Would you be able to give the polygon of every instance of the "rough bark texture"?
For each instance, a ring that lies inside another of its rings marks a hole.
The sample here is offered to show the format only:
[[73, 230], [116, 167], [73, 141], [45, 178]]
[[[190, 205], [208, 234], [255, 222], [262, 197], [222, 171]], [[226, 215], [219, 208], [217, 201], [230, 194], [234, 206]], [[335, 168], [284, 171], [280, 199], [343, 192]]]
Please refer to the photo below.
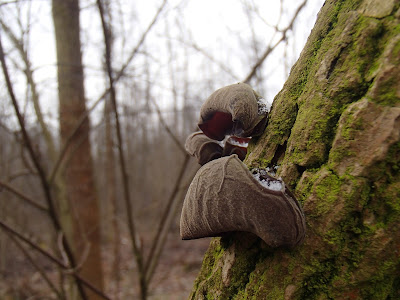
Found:
[[[64, 227], [72, 227], [65, 231], [72, 231], [72, 237], [76, 261], [80, 263], [80, 274], [98, 288], [102, 290], [102, 269], [101, 265], [99, 213], [93, 175], [91, 150], [89, 138], [89, 122], [87, 118], [70, 141], [66, 166], [63, 174], [65, 181], [67, 199], [73, 215], [73, 223], [67, 225], [65, 221], [69, 217], [63, 215], [72, 213], [68, 211], [61, 211]], [[60, 128], [60, 133], [62, 145], [67, 143], [69, 137], [77, 125], [78, 121], [86, 112], [84, 89], [84, 81], [81, 54], [79, 16], [80, 12], [78, 0], [53, 0], [53, 17], [55, 29], [58, 69]], [[96, 295], [88, 290], [89, 299], [99, 299]], [[59, 207], [66, 207], [64, 204]]]
[[305, 212], [308, 231], [303, 245], [292, 250], [269, 250], [260, 239], [248, 234], [238, 233], [228, 237], [212, 239], [190, 299], [400, 299], [400, 120], [400, 0], [361, 0], [357, 1], [329, 0], [321, 9], [316, 24], [302, 53], [282, 91], [276, 96], [265, 133], [252, 145], [246, 162], [249, 167], [280, 165], [278, 173], [292, 189], [302, 204]]

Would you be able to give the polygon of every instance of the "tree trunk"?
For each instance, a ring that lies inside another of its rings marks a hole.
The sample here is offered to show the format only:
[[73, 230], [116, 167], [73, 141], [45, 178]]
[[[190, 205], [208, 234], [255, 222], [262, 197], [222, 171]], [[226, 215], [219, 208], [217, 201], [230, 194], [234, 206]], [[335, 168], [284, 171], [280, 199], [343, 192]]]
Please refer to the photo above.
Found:
[[279, 166], [278, 173], [291, 188], [303, 206], [307, 224], [307, 234], [304, 244], [294, 249], [268, 249], [260, 239], [245, 233], [236, 233], [228, 237], [212, 239], [190, 299], [400, 299], [400, 137], [400, 0], [328, 0], [322, 8], [314, 28], [302, 53], [281, 92], [276, 96], [265, 133], [252, 145], [245, 163], [250, 167]]
[[[114, 150], [113, 131], [112, 120], [113, 112], [111, 99], [106, 99], [104, 110], [105, 136], [105, 166], [104, 170], [105, 174], [105, 189], [106, 197], [104, 207], [105, 207], [104, 214], [107, 220], [106, 224], [109, 229], [106, 234], [106, 240], [109, 245], [112, 245], [113, 259], [111, 273], [112, 275], [115, 293], [114, 299], [118, 299], [118, 292], [120, 289], [120, 260], [121, 262], [120, 253], [120, 243], [121, 239], [120, 230], [118, 222], [118, 206], [116, 184], [117, 181], [116, 176], [115, 167], [117, 164], [115, 157]], [[104, 227], [104, 219], [102, 224]]]
[[[101, 263], [99, 213], [92, 168], [92, 157], [89, 136], [89, 122], [87, 118], [70, 141], [67, 153], [67, 161], [63, 174], [66, 185], [66, 197], [73, 213], [73, 224], [62, 224], [71, 227], [74, 253], [77, 262], [82, 264], [80, 268], [80, 274], [98, 288], [102, 290], [103, 280]], [[56, 41], [58, 68], [59, 100], [60, 128], [61, 144], [65, 145], [81, 117], [86, 114], [84, 90], [84, 82], [80, 41], [79, 0], [53, 0], [52, 4]], [[91, 300], [99, 298], [89, 290], [85, 291]]]

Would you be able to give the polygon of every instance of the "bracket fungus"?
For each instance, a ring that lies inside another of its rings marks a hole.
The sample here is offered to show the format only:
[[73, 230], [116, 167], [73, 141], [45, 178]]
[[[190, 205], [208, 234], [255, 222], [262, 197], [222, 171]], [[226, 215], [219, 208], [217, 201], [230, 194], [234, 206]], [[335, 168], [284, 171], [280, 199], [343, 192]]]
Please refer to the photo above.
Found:
[[223, 156], [229, 156], [233, 154], [237, 154], [240, 160], [244, 160], [246, 156], [248, 143], [249, 142], [251, 138], [240, 138], [233, 136], [228, 136], [225, 141], [223, 150], [222, 155]]
[[242, 83], [237, 83], [219, 89], [212, 93], [202, 106], [198, 126], [206, 135], [212, 139], [222, 141], [226, 135], [233, 135], [239, 137], [247, 137], [259, 135], [262, 133], [265, 126], [269, 107], [265, 100], [254, 91], [248, 84]]
[[185, 148], [188, 153], [197, 158], [202, 167], [198, 170], [189, 187], [184, 202], [180, 222], [180, 232], [183, 240], [215, 236], [220, 236], [226, 233], [239, 231], [253, 233], [260, 237], [269, 247], [293, 247], [301, 243], [305, 236], [305, 220], [303, 211], [296, 199], [280, 178], [276, 178], [268, 173], [268, 169], [254, 169], [251, 173], [242, 162], [247, 154], [247, 144], [251, 137], [262, 133], [266, 124], [267, 116], [270, 107], [248, 84], [238, 83], [220, 89], [214, 92], [202, 106], [199, 127], [202, 131], [191, 134], [186, 140]]
[[235, 155], [230, 156], [211, 161], [200, 168], [190, 185], [184, 201], [180, 222], [180, 230], [182, 239], [195, 239], [204, 237], [219, 236], [225, 233], [239, 231], [255, 233], [270, 247], [294, 247], [303, 241], [305, 234], [305, 221], [303, 212], [298, 202], [282, 181], [271, 176], [267, 178], [281, 188], [269, 188], [261, 183]]
[[202, 165], [214, 159], [220, 158], [222, 155], [223, 149], [220, 144], [220, 143], [207, 137], [203, 132], [197, 131], [188, 136], [185, 143], [185, 148], [188, 153], [193, 156], [197, 158], [199, 164]]
[[200, 165], [203, 165], [208, 162], [212, 160], [217, 159], [223, 156], [229, 156], [233, 154], [237, 154], [240, 160], [244, 160], [246, 156], [247, 152], [247, 148], [250, 138], [240, 138], [233, 136], [227, 136], [223, 141], [219, 141], [213, 140], [208, 137], [201, 131], [197, 131], [189, 135], [186, 140], [185, 145], [185, 149], [190, 155], [195, 157]]

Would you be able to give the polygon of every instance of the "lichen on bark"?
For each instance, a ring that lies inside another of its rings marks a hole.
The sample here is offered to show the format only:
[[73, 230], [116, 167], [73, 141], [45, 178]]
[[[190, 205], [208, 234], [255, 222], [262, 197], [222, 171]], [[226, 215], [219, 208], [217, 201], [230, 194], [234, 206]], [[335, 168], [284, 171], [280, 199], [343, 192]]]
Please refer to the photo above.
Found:
[[318, 19], [305, 47], [282, 90], [275, 98], [265, 133], [250, 146], [251, 152], [244, 162], [250, 167], [264, 167], [279, 164], [278, 173], [290, 186], [302, 204], [306, 215], [308, 231], [304, 245], [291, 250], [269, 248], [259, 239], [244, 232], [212, 240], [190, 299], [400, 299], [400, 86], [400, 2], [396, 0], [381, 1], [377, 0], [337, 1], [326, 1], [319, 14]]

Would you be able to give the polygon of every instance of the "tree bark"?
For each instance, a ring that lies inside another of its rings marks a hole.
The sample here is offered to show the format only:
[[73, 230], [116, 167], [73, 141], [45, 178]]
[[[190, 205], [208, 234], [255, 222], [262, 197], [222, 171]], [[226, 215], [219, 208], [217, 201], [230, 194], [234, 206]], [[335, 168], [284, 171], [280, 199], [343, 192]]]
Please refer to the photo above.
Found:
[[[66, 167], [63, 171], [66, 187], [66, 195], [70, 209], [73, 213], [72, 222], [68, 221], [69, 216], [65, 216], [65, 212], [61, 211], [64, 227], [70, 227], [66, 231], [73, 234], [68, 238], [72, 239], [76, 261], [81, 264], [80, 269], [80, 275], [101, 290], [103, 286], [102, 266], [101, 265], [99, 213], [93, 175], [91, 147], [89, 137], [89, 122], [87, 118], [79, 128], [70, 141], [68, 150]], [[53, 18], [55, 29], [58, 69], [59, 99], [60, 129], [61, 142], [63, 146], [77, 125], [81, 116], [85, 115], [86, 109], [84, 91], [84, 82], [81, 51], [79, 13], [79, 0], [52, 0]], [[98, 299], [97, 295], [87, 289], [86, 293], [90, 299]]]
[[276, 96], [265, 133], [249, 148], [250, 153], [244, 162], [250, 167], [279, 166], [278, 173], [290, 187], [304, 207], [307, 225], [307, 234], [304, 244], [294, 249], [268, 249], [260, 239], [247, 233], [235, 233], [228, 237], [213, 239], [205, 256], [202, 267], [191, 294], [190, 299], [400, 299], [400, 129], [400, 0], [328, 0], [321, 9], [315, 26], [299, 59], [280, 93]]

